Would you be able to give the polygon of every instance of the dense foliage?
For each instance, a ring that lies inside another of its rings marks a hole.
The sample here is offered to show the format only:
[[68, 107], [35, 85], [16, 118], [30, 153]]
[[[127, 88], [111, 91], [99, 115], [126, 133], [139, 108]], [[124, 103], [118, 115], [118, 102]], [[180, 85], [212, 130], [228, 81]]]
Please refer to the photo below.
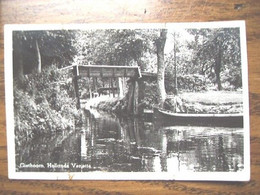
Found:
[[77, 50], [77, 54], [74, 59], [75, 64], [81, 64], [85, 65], [90, 64], [118, 65], [123, 65], [131, 66], [136, 65], [140, 66], [142, 70], [145, 70], [146, 65], [144, 55], [148, 53], [153, 52], [154, 48], [154, 43], [153, 43], [155, 35], [158, 30], [152, 29], [108, 29], [104, 30], [94, 30], [78, 31], [75, 33], [76, 39], [74, 42], [74, 46]]
[[53, 132], [73, 129], [79, 121], [79, 114], [76, 108], [76, 104], [73, 97], [73, 89], [71, 83], [67, 82], [67, 75], [58, 71], [55, 66], [51, 66], [51, 67], [44, 69], [41, 74], [35, 73], [25, 76], [17, 82], [14, 83], [14, 104], [15, 128], [16, 139], [21, 141], [25, 138], [33, 137], [38, 134], [49, 132]]
[[72, 45], [72, 41], [75, 40], [74, 31], [65, 30], [61, 30], [31, 31], [13, 31], [13, 58], [14, 74], [16, 77], [32, 73], [39, 65], [42, 66], [41, 69], [51, 65], [55, 64], [59, 67], [63, 67], [71, 64], [76, 53], [75, 49]]
[[[72, 94], [71, 89], [65, 89], [65, 85], [52, 84], [60, 82], [65, 79], [60, 75], [54, 75], [58, 78], [41, 78], [45, 75], [49, 77], [56, 68], [44, 69], [54, 63], [60, 68], [71, 64], [82, 65], [92, 64], [93, 65], [112, 65], [139, 66], [143, 72], [156, 73], [157, 77], [154, 80], [145, 82], [145, 96], [140, 103], [146, 108], [151, 108], [156, 104], [163, 102], [170, 95], [176, 95], [185, 92], [195, 93], [194, 92], [223, 90], [228, 91], [238, 91], [242, 86], [240, 36], [239, 28], [205, 28], [203, 29], [155, 29], [94, 29], [76, 30], [18, 31], [13, 33], [14, 74], [17, 80], [21, 80], [15, 86], [15, 95], [21, 99], [25, 98], [31, 101], [14, 103], [22, 111], [30, 110], [33, 116], [37, 116], [40, 122], [47, 118], [48, 112], [58, 113], [56, 116], [61, 118], [66, 116], [66, 111], [62, 111], [67, 103], [71, 106], [70, 101]], [[79, 84], [81, 98], [87, 98], [100, 87], [109, 87], [109, 79], [105, 78], [96, 78], [96, 86], [90, 78], [82, 78]], [[62, 129], [62, 123], [58, 124], [53, 121], [35, 125], [36, 127], [41, 126], [35, 131], [42, 131], [49, 123], [58, 129]], [[125, 109], [128, 100], [127, 97], [119, 103], [112, 103], [113, 110]], [[43, 75], [35, 73], [31, 75], [25, 75], [35, 69], [42, 63], [43, 70]], [[176, 100], [166, 100], [166, 106], [172, 107]], [[51, 111], [39, 111], [43, 108], [50, 109]], [[32, 120], [27, 124], [34, 124]], [[112, 85], [116, 87], [116, 81]], [[21, 105], [28, 106], [23, 108]]]
[[[192, 51], [193, 56], [189, 67], [188, 67], [191, 71], [199, 73], [211, 79], [217, 86], [218, 91], [224, 89], [222, 88], [232, 89], [232, 87], [236, 89], [242, 87], [241, 70], [241, 64], [240, 41], [240, 33], [239, 28], [220, 28], [218, 29], [189, 29], [188, 32], [192, 35], [194, 39], [188, 44], [188, 48]], [[223, 84], [224, 82], [226, 85], [225, 87]]]
[[[30, 73], [37, 65], [37, 53], [39, 54], [41, 61], [43, 67], [56, 63], [58, 67], [74, 64], [85, 64], [124, 65], [131, 66], [136, 65], [140, 66], [141, 70], [149, 72], [157, 72], [158, 64], [158, 59], [157, 52], [160, 44], [160, 29], [90, 29], [79, 31], [80, 30], [17, 31], [13, 32], [14, 64], [14, 69], [15, 75]], [[191, 78], [193, 74], [200, 75], [205, 79], [210, 86], [215, 85], [217, 90], [235, 90], [242, 87], [241, 70], [241, 62], [239, 28], [224, 28], [208, 29], [169, 29], [166, 38], [166, 42], [164, 54], [165, 74], [173, 78], [182, 76]], [[171, 87], [182, 91], [183, 85]], [[184, 86], [184, 90], [187, 90], [187, 86]], [[171, 84], [175, 85], [176, 81]], [[196, 89], [191, 91], [198, 91]]]

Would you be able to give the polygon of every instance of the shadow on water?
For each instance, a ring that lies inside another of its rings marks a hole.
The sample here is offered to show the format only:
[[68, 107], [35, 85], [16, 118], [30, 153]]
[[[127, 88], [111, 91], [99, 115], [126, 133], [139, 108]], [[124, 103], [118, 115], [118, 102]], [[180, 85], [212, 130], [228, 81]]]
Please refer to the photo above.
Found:
[[86, 110], [84, 114], [84, 125], [72, 131], [55, 133], [38, 136], [21, 148], [17, 147], [16, 163], [17, 171], [45, 171], [50, 172], [71, 171], [69, 172], [79, 171], [83, 172], [94, 171], [127, 172], [153, 172], [210, 171], [242, 171], [244, 162], [243, 155], [243, 130], [238, 128], [177, 126], [165, 127], [161, 128], [156, 126], [156, 123], [140, 118], [119, 118], [111, 114], [99, 112], [95, 110]]

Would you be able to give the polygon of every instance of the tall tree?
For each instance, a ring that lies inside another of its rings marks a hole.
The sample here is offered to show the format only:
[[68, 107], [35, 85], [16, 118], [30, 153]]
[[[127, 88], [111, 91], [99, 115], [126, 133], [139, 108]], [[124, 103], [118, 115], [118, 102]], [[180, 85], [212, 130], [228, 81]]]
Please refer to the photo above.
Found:
[[40, 50], [38, 45], [38, 41], [36, 39], [36, 45], [37, 59], [37, 73], [41, 73], [41, 65], [42, 67], [41, 62], [41, 55]]
[[222, 90], [222, 83], [224, 79], [234, 84], [238, 87], [242, 85], [241, 80], [241, 74], [240, 70], [241, 62], [240, 45], [239, 28], [221, 28], [219, 29], [195, 29], [187, 30], [195, 37], [194, 42], [190, 43], [190, 47], [193, 51], [194, 57], [193, 62], [193, 70], [197, 69], [201, 74], [206, 75], [210, 78], [215, 80], [216, 85], [218, 90]]
[[163, 107], [166, 97], [165, 85], [164, 82], [165, 73], [164, 54], [164, 49], [166, 41], [167, 33], [167, 29], [161, 29], [159, 33], [160, 33], [158, 38], [157, 38], [155, 42], [156, 46], [157, 62], [157, 87], [158, 99], [158, 103], [159, 107]]
[[177, 84], [178, 86], [177, 79], [177, 58], [176, 60], [177, 49], [176, 42], [177, 44], [176, 37], [176, 33], [175, 31], [173, 35], [174, 37], [174, 46], [173, 50], [174, 54], [174, 83], [175, 83], [174, 87], [175, 85], [174, 89], [174, 93], [176, 96], [178, 92], [178, 88]]
[[64, 66], [69, 64], [72, 60], [75, 54], [75, 50], [72, 46], [72, 41], [74, 38], [74, 31], [59, 30], [51, 31], [53, 30], [47, 31], [40, 30], [38, 31], [13, 31], [13, 57], [14, 75], [17, 76], [30, 73], [33, 70], [40, 72], [43, 67], [55, 63], [59, 66]]

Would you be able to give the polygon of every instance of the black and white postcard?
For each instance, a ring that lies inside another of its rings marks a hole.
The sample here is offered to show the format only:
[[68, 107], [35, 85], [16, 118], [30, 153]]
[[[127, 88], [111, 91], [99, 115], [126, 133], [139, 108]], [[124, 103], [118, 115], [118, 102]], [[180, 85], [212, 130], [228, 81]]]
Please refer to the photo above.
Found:
[[5, 83], [8, 154], [8, 173], [10, 179], [86, 180], [205, 180], [228, 181], [248, 181], [250, 177], [250, 142], [247, 58], [245, 21], [229, 21], [225, 22], [142, 24], [93, 24], [5, 25], [4, 43], [5, 51]]

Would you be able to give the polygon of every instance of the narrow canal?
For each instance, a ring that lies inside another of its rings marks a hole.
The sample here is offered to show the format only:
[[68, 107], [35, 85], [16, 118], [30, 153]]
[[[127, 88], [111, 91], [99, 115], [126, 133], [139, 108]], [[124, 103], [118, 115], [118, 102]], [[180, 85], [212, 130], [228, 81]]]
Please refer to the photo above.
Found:
[[138, 118], [119, 118], [107, 113], [101, 113], [95, 110], [87, 110], [84, 115], [84, 126], [71, 131], [52, 133], [34, 137], [32, 141], [28, 142], [25, 146], [16, 148], [16, 167], [17, 171], [41, 172], [61, 172], [65, 171], [76, 172], [104, 171], [113, 172], [178, 172], [189, 171], [194, 172], [215, 171], [234, 172], [243, 170], [244, 159], [243, 158], [243, 133], [242, 128], [199, 127], [185, 126], [157, 127], [155, 123], [146, 121]]

